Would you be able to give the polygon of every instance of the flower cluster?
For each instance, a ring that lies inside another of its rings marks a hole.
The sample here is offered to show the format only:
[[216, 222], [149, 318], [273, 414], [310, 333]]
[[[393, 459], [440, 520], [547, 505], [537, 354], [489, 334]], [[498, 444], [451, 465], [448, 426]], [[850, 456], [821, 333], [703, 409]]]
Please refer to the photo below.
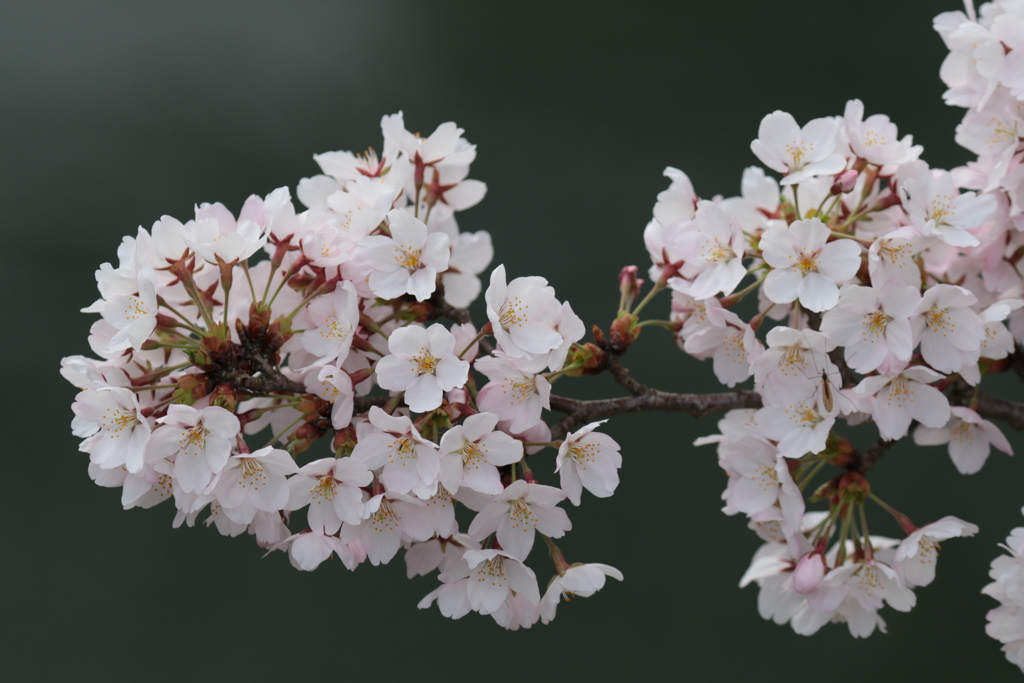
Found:
[[[401, 113], [382, 118], [383, 154], [332, 152], [315, 156], [324, 174], [300, 181], [296, 195], [307, 208], [297, 213], [287, 187], [249, 199], [236, 217], [222, 204], [201, 204], [187, 223], [167, 217], [121, 242], [117, 265], [103, 264], [96, 274], [100, 298], [84, 311], [101, 314], [88, 339], [98, 358], [65, 357], [62, 372], [76, 387], [73, 428], [97, 485], [120, 488], [123, 507], [150, 507], [170, 499], [176, 509], [175, 526], [203, 520], [224, 535], [252, 534], [261, 547], [286, 552], [296, 569], [312, 570], [334, 555], [348, 568], [389, 563], [403, 547], [410, 577], [437, 571], [440, 585], [420, 606], [437, 600], [443, 615], [456, 618], [475, 610], [514, 630], [552, 619], [562, 594], [591, 595], [619, 571], [602, 564], [569, 564], [554, 542], [573, 527], [561, 501], [580, 505], [583, 487], [600, 497], [612, 495], [618, 483], [619, 447], [591, 423], [555, 442], [543, 418], [554, 380], [581, 367], [583, 323], [540, 276], [508, 279], [503, 265], [493, 270], [485, 296], [489, 322], [478, 331], [464, 309], [483, 292], [480, 276], [494, 256], [488, 232], [460, 232], [455, 214], [481, 201], [487, 187], [467, 177], [476, 152], [454, 123], [444, 123], [426, 139], [407, 132]], [[534, 571], [526, 563], [540, 533], [556, 573], [542, 597]], [[539, 484], [526, 457], [548, 447], [558, 452], [544, 467], [559, 475], [559, 486]], [[329, 445], [328, 457], [300, 457], [320, 440]], [[457, 502], [474, 515], [464, 529], [457, 520]]]
[[[100, 359], [64, 358], [62, 373], [78, 388], [72, 426], [98, 485], [120, 488], [123, 507], [148, 507], [173, 499], [176, 526], [203, 520], [224, 535], [252, 534], [261, 547], [286, 552], [295, 568], [311, 571], [334, 555], [347, 567], [388, 563], [403, 549], [409, 577], [437, 572], [438, 584], [419, 604], [456, 619], [474, 610], [513, 630], [553, 619], [562, 596], [591, 596], [620, 571], [604, 564], [569, 563], [555, 541], [573, 528], [563, 503], [614, 495], [622, 462], [619, 445], [600, 429], [608, 416], [646, 410], [681, 410], [699, 416], [727, 410], [716, 432], [694, 445], [714, 444], [726, 480], [724, 513], [744, 516], [763, 543], [739, 585], [758, 584], [760, 615], [808, 636], [830, 622], [844, 622], [855, 638], [886, 630], [882, 609], [911, 610], [918, 589], [934, 581], [940, 541], [975, 535], [978, 527], [950, 515], [919, 527], [873, 490], [867, 475], [894, 442], [910, 437], [919, 446], [946, 445], [953, 464], [963, 475], [980, 472], [993, 447], [1011, 455], [1011, 445], [990, 417], [1024, 430], [1024, 405], [984, 395], [985, 377], [1021, 367], [1024, 337], [1024, 3], [998, 0], [980, 9], [940, 14], [934, 24], [952, 52], [942, 67], [949, 103], [969, 108], [956, 137], [978, 159], [954, 170], [932, 169], [911, 137], [854, 98], [840, 115], [800, 123], [782, 110], [765, 115], [750, 148], [761, 164], [743, 171], [738, 197], [700, 199], [685, 172], [671, 168], [643, 236], [651, 261], [647, 294], [636, 265], [621, 269], [617, 317], [584, 343], [584, 323], [541, 276], [512, 277], [502, 264], [481, 281], [494, 255], [489, 234], [460, 232], [455, 215], [483, 199], [485, 184], [467, 177], [476, 151], [453, 122], [442, 124], [427, 138], [407, 132], [401, 113], [382, 118], [383, 152], [317, 154], [323, 174], [300, 181], [295, 192], [306, 209], [297, 213], [287, 187], [247, 201], [237, 217], [221, 204], [201, 204], [187, 223], [167, 217], [123, 240], [116, 265], [101, 265], [90, 345]], [[706, 395], [661, 392], [634, 379], [620, 361], [647, 326], [668, 329], [684, 353], [711, 362], [715, 377], [732, 391]], [[988, 593], [1005, 604], [990, 613], [990, 632], [1023, 669], [1024, 617], [1018, 578], [1024, 531], [1017, 529], [1006, 543], [1013, 556], [996, 559]], [[608, 372], [631, 396], [584, 402], [552, 393], [557, 380]], [[869, 503], [895, 518], [902, 540], [869, 533]], [[542, 540], [555, 571], [543, 594], [528, 560]], [[659, 292], [672, 293], [667, 319], [640, 318]], [[466, 308], [482, 294], [487, 320], [476, 326]], [[305, 455], [317, 441], [330, 446], [324, 458]], [[558, 474], [557, 485], [541, 484], [534, 472]], [[547, 410], [565, 415], [550, 425]]]
[[[720, 424], [720, 433], [696, 442], [717, 444], [719, 461], [729, 478], [723, 497], [727, 514], [743, 513], [765, 542], [743, 580], [761, 585], [760, 614], [808, 635], [830, 621], [846, 621], [853, 636], [865, 636], [884, 623], [877, 611], [885, 604], [906, 611], [915, 603], [911, 589], [932, 582], [937, 541], [975, 533], [975, 526], [950, 517], [919, 528], [873, 493], [864, 475], [890, 444], [911, 434], [918, 445], [947, 445], [955, 467], [964, 474], [979, 472], [993, 447], [1010, 454], [1011, 446], [996, 426], [979, 414], [982, 377], [1008, 369], [1015, 345], [1024, 342], [1024, 279], [1018, 263], [1024, 252], [1024, 166], [1020, 131], [1024, 131], [1024, 62], [1020, 62], [1024, 21], [1020, 3], [991, 3], [983, 8], [980, 23], [959, 12], [939, 15], [935, 26], [953, 51], [943, 68], [949, 102], [972, 108], [957, 131], [957, 140], [980, 158], [954, 171], [931, 168], [922, 158], [923, 149], [883, 114], [866, 115], [862, 101], [850, 100], [842, 115], [799, 122], [782, 110], [765, 116], [750, 149], [765, 167], [782, 175], [779, 181], [757, 165], [743, 171], [740, 196], [701, 200], [684, 171], [665, 169], [671, 185], [659, 195], [645, 234], [653, 290], [672, 290], [671, 317], [661, 323], [674, 331], [681, 350], [698, 359], [711, 359], [717, 380], [731, 388], [751, 379], [761, 408], [733, 411]], [[869, 535], [864, 505], [871, 499], [896, 516], [908, 537], [901, 542]], [[807, 512], [804, 491], [829, 463], [846, 471], [808, 491], [811, 502], [827, 501], [827, 513]], [[876, 445], [862, 455], [852, 446], [852, 427], [876, 431]], [[623, 307], [620, 327], [639, 332], [638, 308]], [[738, 305], [749, 295], [756, 295], [756, 307]]]

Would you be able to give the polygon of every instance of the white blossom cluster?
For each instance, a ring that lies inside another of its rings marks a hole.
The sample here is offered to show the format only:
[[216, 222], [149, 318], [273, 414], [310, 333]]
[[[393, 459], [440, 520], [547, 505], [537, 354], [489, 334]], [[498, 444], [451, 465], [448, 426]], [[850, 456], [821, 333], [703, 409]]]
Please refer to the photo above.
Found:
[[[958, 186], [994, 195], [998, 201], [998, 213], [1009, 223], [1011, 236], [1024, 229], [1024, 151], [1021, 144], [1024, 137], [1024, 3], [1014, 0], [997, 0], [981, 5], [976, 12], [971, 1], [964, 4], [966, 12], [945, 12], [936, 17], [933, 25], [950, 51], [939, 72], [948, 89], [943, 96], [947, 103], [967, 110], [956, 130], [956, 142], [977, 155], [977, 159], [954, 171]], [[1023, 528], [1013, 529], [1004, 546], [1011, 554], [993, 560], [990, 576], [995, 580], [982, 591], [1003, 604], [988, 613], [987, 633], [1002, 643], [1007, 659], [1024, 671], [1024, 624], [1020, 583]], [[918, 431], [919, 443], [949, 443], [950, 453], [962, 468], [982, 460], [985, 440], [1008, 452], [1009, 446], [995, 427], [973, 414], [954, 407], [954, 427], [947, 433], [925, 430]], [[1007, 237], [1003, 248], [998, 241], [991, 242], [981, 264], [983, 276], [992, 283], [989, 287], [1015, 293], [1019, 290], [1017, 261], [1023, 252], [1012, 237]], [[1020, 341], [1021, 313], [1014, 313], [1009, 320], [1015, 340]], [[1011, 254], [1009, 259], [999, 258], [999, 254]]]
[[[407, 132], [401, 113], [382, 118], [383, 154], [332, 152], [315, 156], [324, 174], [301, 180], [296, 195], [307, 208], [297, 213], [287, 188], [249, 198], [237, 217], [221, 204], [200, 204], [186, 223], [167, 216], [121, 242], [116, 266], [105, 262], [96, 273], [100, 298], [85, 311], [101, 314], [88, 339], [97, 358], [65, 357], [61, 373], [81, 391], [75, 399], [73, 430], [90, 459], [89, 474], [101, 486], [121, 488], [122, 506], [147, 508], [168, 501], [177, 509], [174, 525], [193, 525], [201, 517], [226, 537], [251, 533], [262, 548], [285, 551], [296, 568], [311, 571], [333, 555], [348, 568], [388, 563], [404, 548], [409, 577], [437, 572], [440, 584], [419, 606], [437, 601], [442, 614], [456, 619], [474, 610], [513, 630], [553, 619], [562, 595], [590, 596], [619, 571], [602, 564], [569, 564], [554, 542], [573, 527], [561, 501], [580, 505], [583, 488], [602, 498], [615, 492], [621, 460], [617, 443], [589, 424], [554, 443], [542, 417], [554, 380], [577, 367], [566, 359], [584, 333], [584, 324], [541, 277], [507, 278], [503, 265], [493, 270], [485, 296], [489, 323], [480, 331], [467, 322], [446, 326], [433, 320], [466, 308], [483, 291], [480, 276], [494, 256], [488, 232], [460, 232], [455, 215], [483, 199], [485, 184], [466, 178], [477, 151], [454, 123], [444, 123], [427, 138]], [[539, 533], [544, 537], [556, 572], [542, 597], [534, 571], [526, 563]], [[538, 484], [526, 456], [549, 446], [558, 453], [543, 466], [559, 475], [559, 486]], [[298, 457], [321, 437], [331, 443], [332, 456], [304, 462]], [[464, 529], [455, 514], [459, 502], [473, 515]], [[493, 335], [495, 347], [480, 348]]]
[[[782, 175], [780, 182], [756, 165], [743, 171], [740, 196], [699, 199], [684, 171], [665, 169], [671, 185], [659, 195], [645, 234], [654, 289], [672, 289], [671, 327], [682, 350], [698, 359], [711, 359], [717, 380], [731, 388], [751, 379], [763, 408], [730, 412], [717, 435], [696, 442], [717, 444], [719, 461], [729, 478], [723, 497], [727, 514], [743, 513], [765, 543], [741, 583], [758, 582], [760, 614], [808, 635], [830, 621], [846, 622], [853, 636], [864, 637], [885, 625], [877, 611], [885, 604], [905, 612], [915, 604], [912, 589], [932, 582], [939, 540], [975, 534], [977, 527], [950, 516], [919, 528], [873, 493], [862, 474], [872, 467], [843, 434], [850, 426], [869, 423], [877, 435], [876, 451], [912, 433], [917, 445], [947, 445], [955, 467], [966, 475], [980, 470], [993, 447], [1010, 454], [1010, 445], [996, 426], [978, 414], [978, 386], [985, 375], [1007, 369], [1009, 356], [1024, 339], [1024, 163], [1024, 5], [1012, 0], [984, 5], [978, 22], [959, 11], [938, 16], [935, 25], [953, 52], [942, 68], [949, 102], [971, 108], [957, 131], [957, 141], [979, 156], [976, 162], [952, 171], [932, 168], [921, 158], [923, 149], [883, 114], [866, 115], [862, 101], [849, 100], [842, 115], [799, 122], [782, 110], [766, 115], [750, 148], [765, 167]], [[873, 498], [895, 516], [908, 535], [902, 542], [869, 535], [864, 505]], [[816, 489], [806, 488], [828, 462], [849, 470]], [[830, 505], [825, 513], [805, 512], [804, 491]], [[734, 307], [752, 293], [758, 307], [745, 319]], [[627, 328], [642, 324], [626, 306]]]

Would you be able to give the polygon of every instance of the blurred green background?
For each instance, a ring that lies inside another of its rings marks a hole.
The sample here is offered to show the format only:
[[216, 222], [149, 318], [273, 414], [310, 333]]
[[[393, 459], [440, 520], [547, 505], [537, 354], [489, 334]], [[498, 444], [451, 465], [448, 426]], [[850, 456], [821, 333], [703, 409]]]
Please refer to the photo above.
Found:
[[[958, 2], [592, 2], [584, 3], [414, 2], [6, 2], [0, 5], [0, 154], [6, 311], [5, 472], [1, 482], [6, 540], [0, 580], [0, 677], [7, 681], [264, 680], [467, 677], [614, 680], [652, 676], [699, 681], [782, 680], [812, 676], [835, 680], [1017, 680], [1020, 675], [983, 631], [985, 612], [996, 604], [978, 592], [1005, 533], [1020, 523], [1022, 461], [995, 453], [980, 475], [959, 477], [942, 448], [897, 447], [870, 477], [876, 491], [921, 524], [950, 513], [982, 526], [977, 538], [947, 541], [935, 584], [918, 592], [919, 605], [910, 615], [885, 610], [890, 632], [857, 642], [839, 625], [806, 639], [758, 617], [755, 589], [736, 586], [759, 542], [740, 519], [723, 516], [719, 496], [725, 482], [712, 449], [689, 446], [715, 425], [674, 414], [625, 415], [608, 425], [626, 456], [618, 495], [568, 510], [577, 528], [561, 543], [570, 561], [598, 561], [617, 566], [627, 577], [594, 597], [562, 605], [554, 625], [509, 634], [478, 614], [453, 622], [414, 604], [435, 585], [432, 577], [406, 581], [403, 562], [349, 573], [333, 562], [310, 574], [294, 571], [281, 552], [266, 558], [249, 538], [227, 539], [206, 528], [172, 530], [170, 506], [123, 512], [116, 491], [93, 486], [69, 429], [74, 391], [56, 373], [60, 356], [89, 352], [85, 339], [92, 318], [77, 312], [95, 299], [93, 270], [114, 256], [121, 237], [168, 214], [187, 220], [196, 202], [221, 201], [236, 212], [249, 193], [265, 193], [317, 172], [312, 153], [380, 145], [379, 118], [403, 108], [410, 129], [428, 133], [442, 121], [456, 120], [480, 151], [471, 175], [490, 185], [483, 204], [459, 216], [462, 230], [489, 230], [510, 275], [543, 274], [588, 323], [608, 324], [617, 304], [616, 274], [623, 264], [648, 266], [641, 236], [669, 164], [686, 170], [701, 196], [736, 195], [761, 116], [781, 107], [800, 120], [840, 113], [853, 96], [915, 136], [932, 166], [954, 166], [969, 158], [951, 139], [962, 111], [943, 106], [938, 68], [946, 52], [930, 19]], [[667, 334], [651, 328], [626, 359], [640, 380], [678, 391], [715, 391], [713, 372], [675, 349]], [[617, 395], [617, 387], [602, 379], [559, 381], [557, 391], [576, 396]], [[871, 530], [896, 535], [899, 530], [876, 509]], [[549, 577], [544, 556], [536, 549], [532, 564]], [[554, 468], [550, 451], [534, 469]]]

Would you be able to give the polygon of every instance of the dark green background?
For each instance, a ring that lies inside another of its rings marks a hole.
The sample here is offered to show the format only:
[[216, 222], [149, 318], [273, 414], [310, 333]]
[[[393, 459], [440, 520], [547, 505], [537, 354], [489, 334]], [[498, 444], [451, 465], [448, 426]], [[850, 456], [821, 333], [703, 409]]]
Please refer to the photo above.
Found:
[[[490, 185], [486, 201], [459, 217], [463, 230], [489, 229], [510, 275], [543, 274], [588, 323], [608, 323], [617, 302], [615, 276], [623, 264], [647, 265], [642, 236], [667, 164], [683, 168], [703, 196], [735, 195], [762, 115], [781, 107], [801, 120], [842, 113], [847, 98], [863, 98], [868, 113], [885, 112], [922, 145], [933, 166], [953, 166], [969, 158], [951, 140], [962, 111], [943, 106], [938, 69], [945, 52], [930, 19], [959, 2], [692, 2], [654, 3], [12, 2], [0, 5], [0, 161], [6, 306], [3, 477], [4, 560], [0, 565], [0, 676], [5, 680], [275, 680], [457, 677], [623, 679], [650, 676], [699, 681], [784, 680], [820, 675], [829, 680], [1017, 680], [1019, 675], [983, 631], [985, 612], [996, 603], [978, 593], [999, 543], [1020, 518], [1022, 461], [995, 454], [980, 475], [960, 477], [941, 448], [896, 447], [871, 476], [875, 491], [922, 523], [951, 513], [983, 526], [978, 538], [945, 542], [938, 578], [909, 616], [885, 610], [890, 633], [855, 642], [840, 625], [807, 639], [758, 618], [755, 588], [735, 587], [759, 542], [740, 520], [719, 513], [724, 480], [713, 451], [689, 446], [715, 424], [674, 415], [621, 416], [608, 426], [626, 456], [618, 495], [569, 510], [577, 529], [562, 543], [570, 561], [602, 561], [621, 568], [627, 581], [561, 607], [554, 625], [511, 634], [475, 614], [456, 622], [414, 607], [434, 579], [405, 580], [403, 563], [348, 572], [333, 562], [310, 574], [293, 571], [282, 553], [266, 558], [248, 538], [226, 539], [207, 528], [171, 530], [171, 507], [122, 512], [116, 491], [94, 487], [68, 427], [74, 390], [56, 374], [60, 356], [89, 352], [85, 339], [92, 318], [76, 311], [94, 300], [93, 270], [114, 256], [120, 237], [167, 214], [187, 219], [195, 202], [222, 201], [235, 211], [250, 193], [263, 194], [316, 172], [313, 152], [380, 146], [380, 115], [404, 109], [410, 129], [429, 133], [441, 121], [456, 120], [480, 150], [472, 175]], [[651, 329], [628, 359], [640, 379], [671, 390], [714, 391], [712, 368], [684, 357], [658, 329]], [[560, 382], [557, 390], [582, 397], [616, 391], [603, 379]], [[899, 533], [877, 510], [873, 531]], [[539, 471], [553, 466], [551, 455], [541, 456]], [[532, 563], [549, 575], [539, 552]]]

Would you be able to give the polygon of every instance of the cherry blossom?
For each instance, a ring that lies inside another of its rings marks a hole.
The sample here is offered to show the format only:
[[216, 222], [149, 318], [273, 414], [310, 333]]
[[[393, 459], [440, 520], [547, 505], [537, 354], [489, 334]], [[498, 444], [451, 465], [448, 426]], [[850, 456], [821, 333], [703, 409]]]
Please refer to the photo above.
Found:
[[375, 368], [379, 385], [383, 388], [405, 392], [405, 401], [414, 412], [427, 412], [440, 406], [444, 392], [463, 386], [468, 376], [469, 363], [456, 357], [456, 338], [440, 324], [435, 324], [426, 329], [416, 326], [408, 326], [394, 331], [389, 338], [388, 343], [391, 354], [381, 359]]
[[552, 580], [540, 601], [541, 619], [544, 624], [550, 623], [555, 617], [558, 605], [563, 596], [568, 600], [572, 597], [590, 597], [605, 585], [606, 577], [611, 577], [621, 581], [623, 577], [622, 573], [616, 568], [600, 563], [574, 564]]
[[162, 457], [174, 457], [173, 475], [184, 492], [199, 492], [205, 489], [213, 477], [225, 467], [232, 450], [234, 440], [241, 428], [238, 418], [229, 411], [215, 405], [200, 409], [184, 405], [170, 405], [165, 416], [156, 421], [163, 426], [154, 431], [150, 443], [150, 449]]
[[955, 537], [972, 536], [978, 532], [978, 527], [952, 516], [946, 516], [911, 533], [900, 543], [895, 552], [895, 567], [903, 581], [908, 587], [927, 586], [935, 579], [935, 565], [938, 556], [939, 542]]
[[766, 263], [773, 268], [764, 282], [764, 291], [768, 298], [775, 303], [789, 303], [797, 300], [809, 310], [819, 312], [832, 308], [838, 302], [838, 284], [847, 281], [855, 275], [860, 266], [861, 247], [855, 241], [843, 239], [827, 242], [831, 231], [818, 218], [796, 221], [788, 227], [777, 226], [767, 229], [761, 239], [760, 246]]
[[914, 441], [919, 445], [936, 445], [949, 444], [949, 455], [960, 474], [974, 474], [980, 470], [989, 456], [991, 445], [1009, 455], [1013, 454], [1010, 443], [995, 424], [982, 418], [973, 410], [967, 407], [955, 406], [950, 408], [951, 416], [948, 423], [942, 427], [919, 426], [914, 432]]
[[879, 287], [864, 287], [856, 285], [843, 285], [836, 308], [829, 309], [822, 318], [820, 330], [844, 347], [844, 357], [851, 368], [862, 374], [879, 368], [889, 356], [898, 361], [909, 362], [914, 345], [914, 338], [911, 327], [910, 318], [920, 300], [920, 295], [916, 289], [897, 280], [892, 280]]
[[353, 458], [325, 458], [308, 463], [299, 469], [297, 475], [289, 479], [289, 500], [283, 508], [290, 511], [309, 506], [307, 517], [309, 526], [315, 531], [328, 535], [336, 534], [342, 523], [358, 524], [364, 517], [364, 493], [360, 488], [372, 484], [373, 475], [364, 463]]
[[84, 439], [78, 449], [91, 455], [89, 460], [105, 470], [123, 466], [131, 473], [137, 474], [142, 470], [146, 449], [152, 433], [152, 427], [148, 418], [143, 416], [137, 396], [129, 389], [118, 387], [111, 387], [84, 391], [78, 394], [72, 408], [75, 414], [72, 426], [74, 435]]
[[375, 295], [386, 300], [405, 294], [411, 294], [420, 302], [429, 297], [436, 289], [436, 276], [448, 268], [450, 254], [448, 237], [443, 233], [429, 233], [426, 225], [408, 213], [400, 210], [393, 210], [387, 214], [391, 236], [373, 235], [361, 239], [359, 248], [361, 256], [372, 269], [369, 278], [369, 285]]
[[855, 388], [855, 393], [876, 395], [875, 409], [872, 414], [882, 437], [888, 440], [900, 439], [906, 435], [912, 421], [916, 420], [927, 427], [940, 427], [946, 424], [951, 414], [948, 399], [937, 389], [929, 384], [942, 378], [942, 375], [924, 366], [912, 366], [904, 369], [893, 376], [882, 375], [867, 377]]
[[603, 420], [586, 425], [575, 432], [568, 433], [558, 448], [555, 471], [560, 474], [560, 485], [570, 501], [576, 506], [580, 505], [582, 489], [585, 488], [599, 498], [609, 497], [613, 494], [619, 483], [618, 469], [623, 465], [619, 445], [610, 436], [594, 430], [608, 421]]
[[479, 541], [492, 533], [496, 533], [496, 539], [503, 549], [513, 557], [526, 559], [533, 545], [536, 531], [553, 538], [559, 538], [573, 527], [565, 511], [555, 506], [567, 496], [562, 490], [553, 487], [528, 483], [522, 480], [513, 481], [502, 493], [493, 497], [492, 502], [482, 509], [470, 525], [468, 532], [471, 537]]
[[356, 524], [344, 522], [338, 538], [347, 545], [359, 541], [372, 565], [386, 564], [394, 557], [404, 541], [424, 541], [434, 535], [433, 523], [429, 512], [423, 502], [415, 498], [394, 492], [386, 492], [372, 497], [365, 505], [366, 518]]
[[369, 410], [368, 416], [372, 431], [361, 438], [352, 452], [352, 457], [363, 462], [372, 470], [383, 469], [380, 478], [389, 491], [404, 494], [414, 491], [417, 496], [430, 497], [435, 492], [440, 468], [440, 461], [436, 445], [421, 436], [409, 417], [390, 415], [376, 405]]
[[769, 168], [788, 175], [781, 182], [785, 185], [799, 183], [819, 175], [829, 175], [837, 173], [845, 167], [845, 158], [835, 153], [839, 138], [839, 129], [834, 120], [826, 118], [814, 119], [801, 128], [790, 113], [776, 111], [762, 118], [757, 137], [751, 144], [751, 151]]
[[523, 458], [523, 443], [500, 431], [495, 431], [499, 416], [491, 413], [480, 413], [466, 418], [462, 424], [453, 427], [443, 434], [438, 448], [441, 455], [440, 474], [441, 482], [448, 491], [458, 492], [462, 486], [484, 494], [499, 494], [504, 490], [497, 467], [516, 463]]

